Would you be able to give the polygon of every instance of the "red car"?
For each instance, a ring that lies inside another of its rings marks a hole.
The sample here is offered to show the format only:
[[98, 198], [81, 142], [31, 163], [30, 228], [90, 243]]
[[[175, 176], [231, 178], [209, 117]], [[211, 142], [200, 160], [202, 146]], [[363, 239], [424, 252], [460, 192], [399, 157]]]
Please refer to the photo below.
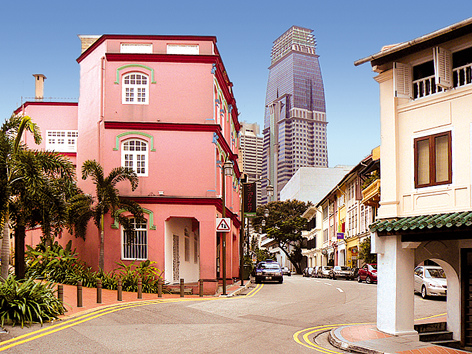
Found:
[[369, 264], [365, 264], [362, 268], [359, 269], [357, 278], [358, 282], [361, 282], [365, 280], [367, 284], [373, 283], [373, 282], [377, 283], [377, 266], [374, 262]]

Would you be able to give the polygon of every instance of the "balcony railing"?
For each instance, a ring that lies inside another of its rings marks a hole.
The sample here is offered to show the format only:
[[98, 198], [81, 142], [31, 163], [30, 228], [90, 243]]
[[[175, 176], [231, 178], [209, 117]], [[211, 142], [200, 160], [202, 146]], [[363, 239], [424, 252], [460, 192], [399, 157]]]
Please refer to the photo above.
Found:
[[381, 180], [377, 179], [370, 184], [365, 188], [362, 191], [363, 198], [361, 202], [362, 204], [370, 206], [378, 206], [378, 204], [380, 200], [380, 190]]
[[435, 82], [435, 76], [433, 75], [431, 76], [422, 78], [418, 80], [414, 80], [413, 83], [413, 95], [414, 99], [416, 99], [428, 96], [442, 91], [442, 88], [436, 85]]
[[[435, 84], [435, 76], [434, 75], [426, 77], [413, 81], [413, 95], [414, 99], [425, 97], [443, 91], [443, 89]], [[463, 66], [459, 67], [453, 69], [453, 87], [455, 88], [464, 86], [472, 83], [472, 62]]]
[[454, 69], [453, 70], [453, 84], [455, 88], [458, 87], [464, 86], [469, 84], [472, 83], [472, 63], [459, 67]]

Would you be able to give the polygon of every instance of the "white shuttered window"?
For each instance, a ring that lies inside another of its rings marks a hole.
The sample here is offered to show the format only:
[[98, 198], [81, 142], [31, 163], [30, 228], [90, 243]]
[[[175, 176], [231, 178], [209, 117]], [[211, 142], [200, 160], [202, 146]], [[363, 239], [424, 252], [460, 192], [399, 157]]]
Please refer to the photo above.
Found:
[[394, 78], [395, 96], [401, 98], [412, 98], [412, 71], [410, 65], [396, 62], [394, 64]]

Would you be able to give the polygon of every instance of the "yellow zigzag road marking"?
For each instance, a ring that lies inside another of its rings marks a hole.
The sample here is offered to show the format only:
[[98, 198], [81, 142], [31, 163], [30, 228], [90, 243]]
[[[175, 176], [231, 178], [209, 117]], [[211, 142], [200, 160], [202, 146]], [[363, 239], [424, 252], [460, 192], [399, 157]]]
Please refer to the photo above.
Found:
[[[345, 324], [325, 325], [313, 327], [301, 330], [297, 332], [293, 335], [294, 340], [299, 344], [308, 348], [327, 354], [338, 353], [343, 353], [341, 352], [325, 348], [311, 341], [309, 337], [318, 332], [322, 332], [327, 330], [331, 330], [336, 328], [344, 326], [358, 325], [369, 324], [367, 323], [352, 323], [350, 324]], [[424, 320], [439, 317], [446, 315], [446, 313], [444, 313], [417, 319], [418, 320]]]
[[[327, 354], [334, 353], [343, 353], [341, 352], [325, 348], [313, 342], [309, 338], [310, 336], [318, 332], [322, 332], [333, 329], [339, 327], [348, 325], [348, 324], [337, 324], [333, 325], [323, 325], [309, 328], [301, 330], [297, 332], [293, 335], [294, 340], [299, 344], [311, 349]], [[356, 324], [349, 324], [352, 325]], [[358, 324], [360, 323], [355, 323]]]
[[[82, 315], [70, 319], [45, 328], [4, 341], [0, 343], [0, 351], [3, 351], [15, 346], [43, 337], [77, 325], [108, 314], [119, 311], [131, 308], [161, 303], [169, 303], [191, 301], [204, 301], [219, 300], [234, 299], [238, 297], [219, 298], [177, 298], [169, 299], [147, 300], [138, 302], [126, 303], [108, 306], [104, 308]], [[262, 289], [263, 285], [259, 284], [243, 298], [248, 298], [252, 297]]]

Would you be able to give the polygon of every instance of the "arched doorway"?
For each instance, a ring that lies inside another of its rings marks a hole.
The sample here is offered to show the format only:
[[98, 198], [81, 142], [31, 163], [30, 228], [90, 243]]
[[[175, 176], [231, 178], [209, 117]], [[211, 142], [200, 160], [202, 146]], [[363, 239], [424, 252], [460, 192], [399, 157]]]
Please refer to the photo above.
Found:
[[200, 266], [199, 227], [199, 222], [194, 218], [170, 217], [165, 223], [166, 242], [165, 251], [165, 273], [166, 281], [170, 283], [178, 283], [180, 279], [184, 279], [186, 283], [197, 282], [200, 277]]

